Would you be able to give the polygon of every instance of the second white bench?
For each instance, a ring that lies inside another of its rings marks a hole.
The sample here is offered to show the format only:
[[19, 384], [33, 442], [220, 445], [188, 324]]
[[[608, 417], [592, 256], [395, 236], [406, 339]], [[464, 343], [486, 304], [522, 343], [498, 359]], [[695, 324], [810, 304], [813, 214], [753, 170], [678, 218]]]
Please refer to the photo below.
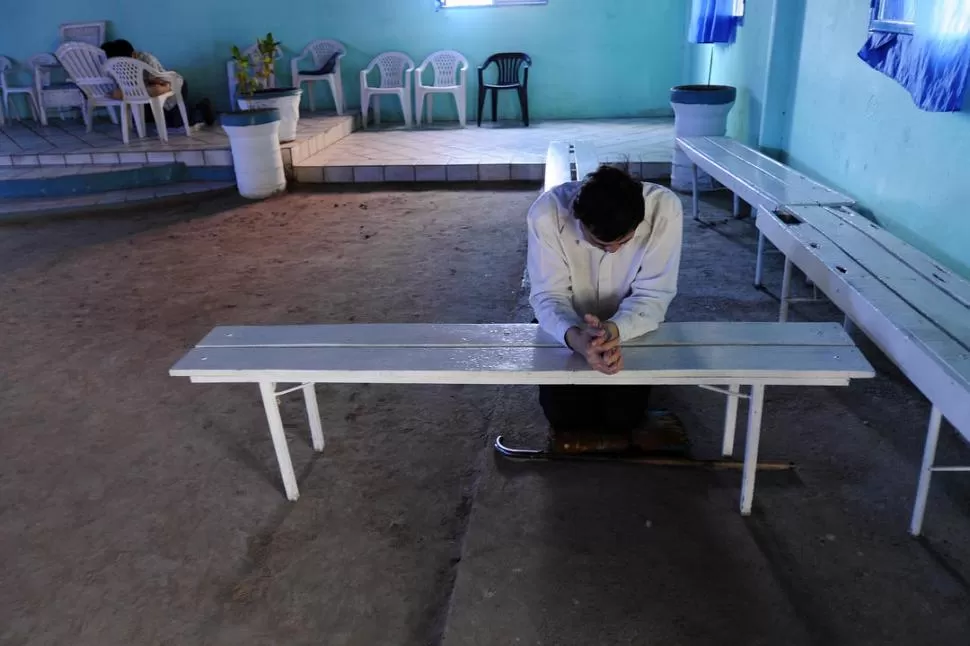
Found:
[[[827, 206], [852, 206], [855, 202], [851, 197], [835, 191], [775, 160], [728, 137], [680, 137], [675, 143], [692, 161], [694, 174], [693, 191], [693, 215], [695, 220], [699, 220], [699, 198], [697, 184], [697, 167], [701, 168], [734, 194], [734, 215], [738, 215], [740, 198], [751, 205], [756, 215], [760, 207], [772, 212], [786, 206], [818, 205]], [[754, 285], [761, 287], [762, 283], [765, 236], [759, 232], [759, 236]], [[790, 263], [786, 260], [786, 271], [790, 272]]]
[[970, 471], [970, 466], [936, 466], [936, 444], [944, 416], [970, 442], [970, 283], [903, 241], [848, 208], [805, 206], [788, 208], [777, 214], [762, 210], [757, 219], [758, 229], [811, 279], [837, 307], [885, 353], [932, 403], [931, 412], [910, 532], [920, 534], [932, 476], [936, 471]]

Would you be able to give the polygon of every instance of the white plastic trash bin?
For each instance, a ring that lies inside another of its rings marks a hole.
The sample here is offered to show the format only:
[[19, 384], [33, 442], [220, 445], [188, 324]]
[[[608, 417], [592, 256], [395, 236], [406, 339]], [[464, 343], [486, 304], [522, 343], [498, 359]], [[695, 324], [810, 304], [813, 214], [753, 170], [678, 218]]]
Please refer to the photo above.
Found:
[[278, 109], [261, 109], [221, 114], [221, 123], [230, 140], [233, 162], [238, 190], [242, 196], [251, 199], [261, 199], [285, 190], [286, 182], [279, 140], [280, 114]]
[[[736, 88], [730, 86], [712, 85], [685, 85], [671, 88], [671, 104], [675, 114], [675, 137], [706, 136], [724, 136], [727, 128], [727, 119], [736, 99]], [[685, 153], [675, 145], [671, 178], [671, 186], [675, 191], [686, 192], [692, 191], [692, 175], [691, 162]], [[716, 189], [713, 178], [698, 170], [698, 189], [703, 192]]]

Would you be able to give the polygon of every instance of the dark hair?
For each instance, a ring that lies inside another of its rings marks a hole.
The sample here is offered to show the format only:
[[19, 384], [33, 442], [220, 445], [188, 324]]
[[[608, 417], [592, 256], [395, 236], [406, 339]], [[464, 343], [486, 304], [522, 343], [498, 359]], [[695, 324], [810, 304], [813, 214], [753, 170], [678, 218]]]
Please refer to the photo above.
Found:
[[129, 41], [122, 39], [109, 41], [102, 44], [101, 48], [105, 53], [107, 58], [122, 57], [132, 57], [135, 51], [133, 46]]
[[624, 171], [611, 166], [602, 166], [586, 177], [573, 204], [573, 212], [595, 238], [606, 243], [613, 242], [622, 238], [634, 230], [644, 219], [645, 204], [643, 196], [643, 186]]

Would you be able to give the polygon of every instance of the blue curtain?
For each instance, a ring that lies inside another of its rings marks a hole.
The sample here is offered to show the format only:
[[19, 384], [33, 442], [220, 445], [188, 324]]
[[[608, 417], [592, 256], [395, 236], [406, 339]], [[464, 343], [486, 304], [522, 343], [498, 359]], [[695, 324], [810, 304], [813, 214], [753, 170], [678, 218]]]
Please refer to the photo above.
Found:
[[744, 4], [736, 0], [693, 0], [688, 40], [692, 43], [704, 44], [713, 43], [728, 43], [733, 42], [742, 12], [739, 8]]
[[932, 112], [953, 112], [962, 110], [970, 71], [970, 0], [938, 0], [932, 9], [918, 13], [914, 34], [872, 33], [858, 55], [867, 64], [898, 82], [910, 93], [918, 108]]

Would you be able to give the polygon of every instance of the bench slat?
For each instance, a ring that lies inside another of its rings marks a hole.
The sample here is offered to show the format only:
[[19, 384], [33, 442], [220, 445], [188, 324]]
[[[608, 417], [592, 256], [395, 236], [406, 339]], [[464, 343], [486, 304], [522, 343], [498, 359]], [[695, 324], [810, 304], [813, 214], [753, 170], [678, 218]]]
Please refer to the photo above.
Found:
[[817, 204], [830, 205], [853, 205], [854, 200], [823, 185], [764, 155], [726, 137], [687, 137], [677, 139], [678, 144], [688, 157], [725, 186], [741, 196], [748, 203], [774, 210], [783, 205]]
[[889, 232], [848, 207], [831, 207], [827, 209], [834, 215], [863, 233], [936, 286], [970, 309], [970, 282], [942, 266], [926, 254], [898, 238]]
[[732, 138], [726, 137], [708, 137], [707, 141], [711, 144], [736, 157], [792, 186], [802, 186], [807, 190], [823, 192], [827, 197], [824, 203], [831, 205], [855, 203], [852, 198], [826, 186], [820, 182]]
[[964, 436], [970, 441], [970, 357], [952, 337], [943, 333], [933, 322], [906, 304], [888, 287], [869, 273], [837, 245], [811, 226], [787, 224], [763, 208], [756, 219], [759, 230], [797, 266], [844, 312], [883, 350], [928, 399], [932, 401]]
[[879, 280], [897, 296], [900, 303], [888, 305], [890, 313], [902, 307], [911, 308], [931, 321], [962, 346], [959, 354], [970, 354], [970, 308], [952, 296], [939, 282], [920, 273], [898, 256], [862, 231], [844, 220], [837, 211], [823, 207], [791, 207], [790, 211], [798, 218], [821, 233], [865, 270]]
[[787, 194], [785, 185], [774, 178], [746, 168], [744, 163], [736, 160], [733, 164], [714, 160], [685, 145], [680, 146], [692, 161], [724, 186], [736, 194], [747, 203], [767, 208], [773, 211], [778, 209], [791, 196]]
[[[544, 183], [544, 190], [547, 191], [566, 182], [584, 179], [588, 174], [596, 170], [599, 164], [595, 146], [592, 142], [584, 141], [579, 141], [572, 143], [561, 141], [552, 141], [548, 147], [546, 159]], [[575, 173], [572, 171], [575, 164]]]
[[561, 141], [554, 141], [549, 144], [546, 156], [545, 165], [544, 190], [548, 191], [555, 187], [568, 182], [572, 180], [570, 172], [570, 164], [571, 162], [568, 143]]
[[624, 351], [625, 370], [614, 376], [602, 375], [589, 369], [582, 358], [563, 348], [455, 348], [331, 347], [295, 348], [291, 347], [197, 348], [191, 351], [171, 369], [171, 375], [224, 381], [256, 381], [346, 383], [573, 384], [600, 384], [657, 383], [704, 379], [714, 383], [737, 380], [777, 383], [824, 384], [847, 383], [850, 379], [873, 377], [873, 371], [859, 351], [853, 348], [816, 346], [812, 347], [671, 346], [647, 348], [629, 348]]
[[[297, 346], [453, 347], [562, 347], [559, 343], [532, 324], [339, 324], [323, 325], [225, 326], [215, 328], [199, 343], [199, 347]], [[841, 346], [852, 347], [853, 343], [840, 326], [834, 323], [791, 323], [692, 322], [688, 323], [665, 323], [655, 332], [627, 342], [624, 347], [731, 345], [753, 346], [762, 345]]]
[[577, 172], [577, 179], [582, 181], [587, 175], [596, 171], [599, 165], [599, 162], [594, 143], [586, 141], [579, 141], [574, 143], [574, 154]]

